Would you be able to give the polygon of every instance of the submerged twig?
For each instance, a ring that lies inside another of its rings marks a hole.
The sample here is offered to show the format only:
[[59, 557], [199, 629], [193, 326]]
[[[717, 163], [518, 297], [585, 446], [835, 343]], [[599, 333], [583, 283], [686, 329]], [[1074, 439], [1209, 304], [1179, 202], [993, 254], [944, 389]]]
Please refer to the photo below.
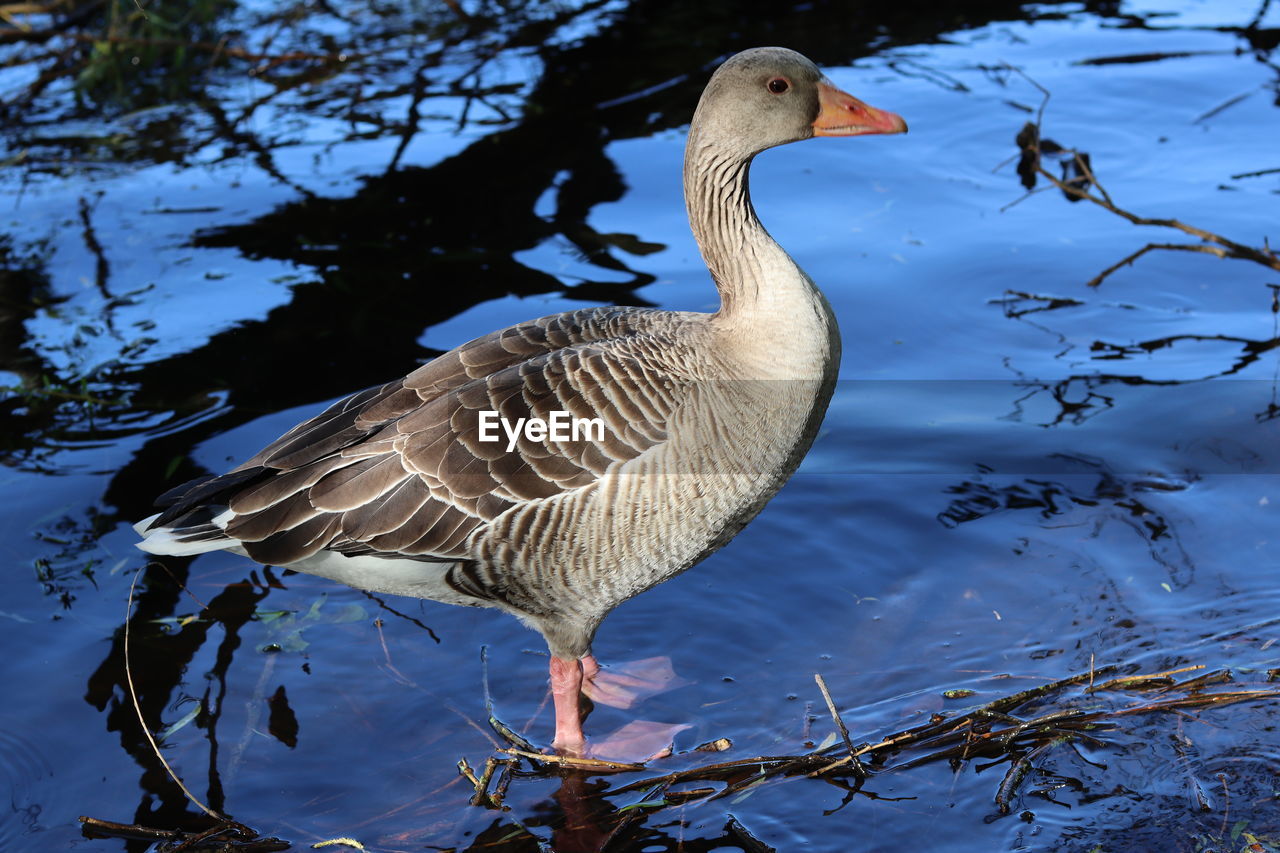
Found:
[[995, 796], [997, 807], [1001, 814], [1008, 814], [1011, 809], [1010, 802], [1026, 777], [1033, 767], [1032, 758], [1028, 755], [1016, 757], [1002, 781]]
[[536, 753], [536, 748], [529, 740], [502, 721], [496, 714], [489, 685], [487, 651], [487, 646], [481, 645], [482, 683], [485, 707], [490, 727], [501, 737], [516, 748], [522, 750]]

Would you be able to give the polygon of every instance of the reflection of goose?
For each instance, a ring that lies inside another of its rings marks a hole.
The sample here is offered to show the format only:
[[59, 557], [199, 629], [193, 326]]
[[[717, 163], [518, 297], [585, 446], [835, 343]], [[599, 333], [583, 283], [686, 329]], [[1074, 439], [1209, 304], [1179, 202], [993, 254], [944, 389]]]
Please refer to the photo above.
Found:
[[[179, 487], [159, 499], [165, 511], [139, 524], [143, 550], [160, 554], [192, 554], [221, 549], [376, 591], [507, 610], [544, 635], [550, 649], [557, 749], [584, 750], [578, 694], [609, 694], [589, 648], [600, 622], [618, 604], [693, 565], [732, 538], [785, 482], [811, 443], [832, 391], [839, 351], [836, 323], [820, 292], [761, 226], [749, 200], [747, 176], [752, 157], [766, 148], [819, 135], [835, 136], [903, 132], [905, 123], [834, 88], [807, 59], [787, 49], [760, 48], [735, 55], [714, 73], [695, 112], [685, 153], [685, 193], [692, 227], [723, 301], [717, 314], [600, 307], [547, 317], [479, 337], [390, 384], [356, 394], [297, 427], [230, 473]], [[511, 447], [497, 418], [514, 427], [521, 418], [556, 422], [554, 412], [583, 421], [577, 434], [563, 421], [556, 435], [524, 430]]]

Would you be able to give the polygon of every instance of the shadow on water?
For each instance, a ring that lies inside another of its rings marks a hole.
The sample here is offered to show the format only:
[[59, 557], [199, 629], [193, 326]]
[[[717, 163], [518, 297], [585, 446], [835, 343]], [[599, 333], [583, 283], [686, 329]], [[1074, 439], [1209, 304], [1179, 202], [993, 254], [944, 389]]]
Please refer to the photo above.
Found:
[[[1121, 14], [1119, 2], [1068, 4], [970, 3], [963, 10], [898, 3], [688, 3], [636, 0], [627, 4], [495, 5], [478, 14], [417, 20], [390, 12], [370, 32], [302, 35], [291, 49], [318, 56], [356, 40], [369, 50], [414, 32], [433, 39], [407, 62], [283, 62], [262, 72], [276, 84], [268, 97], [233, 104], [217, 86], [190, 82], [190, 109], [169, 107], [162, 91], [116, 140], [51, 133], [54, 120], [12, 133], [49, 157], [32, 168], [77, 168], [77, 160], [191, 164], [198, 151], [216, 143], [294, 191], [293, 199], [247, 221], [200, 230], [191, 240], [192, 249], [232, 249], [248, 259], [273, 259], [309, 271], [280, 304], [165, 359], [145, 360], [152, 329], [123, 332], [112, 318], [145, 295], [116, 281], [94, 226], [97, 209], [91, 195], [80, 197], [76, 216], [104, 308], [83, 334], [119, 340], [116, 357], [91, 364], [74, 353], [49, 353], [28, 335], [31, 320], [65, 298], [52, 292], [40, 248], [0, 243], [0, 368], [17, 379], [0, 409], [11, 425], [0, 448], [7, 466], [54, 473], [65, 446], [145, 438], [106, 479], [101, 507], [46, 524], [45, 534], [62, 549], [44, 565], [45, 593], [68, 608], [103, 565], [84, 566], [78, 558], [115, 525], [145, 516], [164, 485], [199, 475], [196, 447], [264, 414], [313, 403], [395, 376], [434, 353], [420, 343], [422, 331], [492, 299], [549, 294], [592, 303], [650, 305], [645, 257], [663, 246], [647, 233], [603, 233], [588, 223], [594, 208], [621, 199], [628, 189], [608, 147], [685, 125], [707, 73], [723, 55], [749, 44], [790, 44], [825, 66], [841, 66], [879, 50], [932, 43], [994, 22], [1087, 13], [1124, 27], [1158, 26], [1151, 18]], [[151, 730], [185, 712], [207, 741], [202, 772], [188, 759], [186, 780], [215, 810], [237, 812], [234, 790], [225, 777], [245, 743], [221, 730], [230, 675], [250, 624], [289, 619], [263, 606], [271, 591], [291, 584], [267, 568], [225, 584], [208, 601], [188, 602], [189, 559], [144, 568], [130, 621], [133, 685]], [[498, 812], [459, 850], [548, 850], [528, 828], [546, 828], [556, 851], [665, 850], [771, 849], [731, 816], [646, 818], [643, 806], [614, 804], [611, 779], [566, 772], [559, 779], [531, 781], [512, 812]], [[1102, 460], [1072, 457], [1083, 476], [1071, 481], [956, 476], [940, 487], [939, 521], [948, 528], [1018, 511], [1101, 530], [1104, 515], [1132, 532], [1175, 590], [1193, 581], [1196, 565], [1181, 542], [1177, 519], [1146, 498], [1187, 488], [1183, 480], [1120, 477]], [[1201, 780], [1231, 764], [1240, 801], [1266, 802], [1276, 755], [1235, 755], [1229, 743], [1197, 745], [1210, 763], [1151, 792], [1117, 786], [1115, 778], [1165, 780], [1172, 771], [1146, 763], [1171, 754], [1189, 768], [1191, 747], [1175, 739], [1163, 754], [1130, 749], [1112, 758], [1112, 773], [1077, 750], [1036, 769], [1039, 797], [1055, 805], [1144, 801], [1143, 815], [1177, 813], [1191, 796], [1210, 803], [1219, 793]], [[1272, 336], [1191, 333], [1091, 343], [1090, 362], [1127, 360], [1194, 343], [1226, 343], [1235, 353], [1229, 366], [1172, 380], [1086, 369], [1047, 378], [1016, 369], [1022, 393], [1008, 419], [1074, 426], [1112, 409], [1114, 387], [1175, 385], [1234, 375], [1262, 360], [1280, 341]], [[209, 824], [168, 776], [139, 728], [125, 688], [122, 634], [115, 632], [83, 695], [140, 770], [136, 823], [197, 831]], [[255, 110], [274, 119], [344, 120], [366, 137], [399, 141], [365, 166], [352, 193], [330, 197], [296, 183], [275, 160], [293, 143], [254, 126]], [[431, 167], [401, 162], [424, 117], [443, 98], [457, 111], [459, 128], [485, 128], [465, 113], [472, 108], [495, 126]], [[1053, 328], [1057, 313], [1092, 309], [1096, 300], [1007, 291], [1004, 315], [1076, 347], [1079, 337]], [[269, 661], [258, 681], [271, 697], [256, 727], [289, 749], [303, 736], [282, 681], [276, 691]], [[592, 272], [571, 283], [518, 259], [519, 254], [561, 240]], [[542, 73], [527, 89], [486, 81], [487, 67], [506, 54], [536, 56]], [[1133, 639], [1118, 588], [1099, 616], [1119, 648]], [[1272, 68], [1277, 30], [1252, 26], [1238, 31], [1259, 60]], [[310, 14], [341, 31], [343, 4], [291, 7], [301, 31]], [[907, 794], [892, 786], [868, 797], [947, 797], [945, 773]], [[1160, 849], [1160, 836], [1139, 817], [1124, 831], [1135, 849]], [[1069, 826], [1056, 839], [1086, 845], [1102, 830]], [[551, 39], [582, 15], [585, 35]], [[1165, 728], [1154, 722], [1129, 735], [1166, 738]], [[377, 601], [387, 621], [417, 620]], [[1178, 55], [1111, 57], [1134, 64]], [[1255, 417], [1275, 418], [1274, 396]], [[1052, 399], [1047, 419], [1033, 397]], [[203, 684], [190, 672], [206, 660]]]
[[[218, 770], [220, 755], [218, 724], [226, 691], [227, 673], [240, 646], [239, 629], [256, 615], [257, 605], [266, 597], [271, 587], [256, 576], [226, 588], [201, 609], [200, 617], [172, 630], [155, 630], [158, 625], [163, 627], [179, 605], [182, 593], [176, 582], [185, 575], [189, 560], [175, 560], [168, 563], [166, 571], [149, 570], [130, 623], [135, 634], [130, 645], [130, 669], [140, 675], [133, 679], [133, 688], [145, 719], [160, 721], [177, 696], [184, 702], [198, 701], [201, 712], [198, 720], [208, 742], [208, 767], [203, 793], [209, 806], [220, 813], [228, 808]], [[117, 633], [112, 642], [112, 651], [91, 676], [84, 699], [106, 715], [107, 729], [119, 733], [121, 746], [142, 766], [141, 787], [146, 792], [132, 820], [139, 824], [197, 831], [210, 825], [207, 817], [190, 811], [190, 803], [159, 760], [140, 729], [132, 702], [120, 700], [126, 694], [122, 633]], [[182, 694], [188, 667], [216, 625], [221, 635], [203, 695], [196, 697]]]

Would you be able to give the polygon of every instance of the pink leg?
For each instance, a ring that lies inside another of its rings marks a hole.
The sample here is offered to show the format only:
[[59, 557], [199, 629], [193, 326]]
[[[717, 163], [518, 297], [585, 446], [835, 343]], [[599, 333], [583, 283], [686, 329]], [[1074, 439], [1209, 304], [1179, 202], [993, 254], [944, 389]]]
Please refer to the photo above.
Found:
[[[576, 661], [552, 657], [550, 667], [552, 688], [556, 714], [556, 734], [553, 745], [559, 752], [577, 756], [586, 755], [586, 741], [581, 724], [580, 695], [584, 693], [597, 702], [624, 708], [648, 695], [684, 684], [671, 670], [669, 658], [656, 658], [638, 662], [639, 666], [623, 665], [612, 671], [603, 671], [595, 657], [589, 654]], [[673, 736], [689, 725], [670, 725], [634, 720], [591, 748], [594, 755], [625, 761], [644, 761], [669, 755]], [[629, 674], [628, 670], [639, 670], [640, 675]]]
[[553, 746], [557, 751], [573, 755], [582, 755], [585, 751], [586, 742], [581, 723], [580, 697], [583, 681], [583, 664], [577, 660], [564, 660], [553, 655], [550, 660], [550, 678], [555, 712], [556, 728]]

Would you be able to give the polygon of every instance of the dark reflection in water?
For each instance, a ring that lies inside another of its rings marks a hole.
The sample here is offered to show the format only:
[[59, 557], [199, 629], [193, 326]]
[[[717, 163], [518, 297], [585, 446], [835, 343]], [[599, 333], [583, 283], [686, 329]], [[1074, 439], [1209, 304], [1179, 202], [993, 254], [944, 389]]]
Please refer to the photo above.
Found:
[[[27, 735], [0, 742], [0, 763], [12, 776], [13, 814], [0, 822], [7, 848], [106, 802], [144, 825], [193, 829], [208, 826], [161, 766], [136, 723], [124, 676], [118, 579], [143, 564], [117, 526], [147, 515], [154, 494], [205, 469], [207, 443], [231, 434], [242, 455], [286, 425], [264, 417], [398, 376], [434, 352], [419, 342], [423, 330], [507, 295], [643, 305], [660, 300], [665, 231], [643, 218], [616, 233], [592, 222], [629, 191], [619, 150], [684, 126], [707, 73], [720, 56], [750, 44], [790, 44], [829, 68], [890, 50], [892, 74], [969, 96], [958, 75], [991, 59], [937, 59], [951, 42], [976, 51], [1014, 21], [1099, 23], [1109, 34], [1219, 31], [1268, 70], [1278, 41], [1265, 5], [1234, 21], [1180, 25], [1112, 1], [1078, 4], [702, 3], [638, 0], [623, 4], [510, 5], [461, 22], [434, 8], [424, 21], [390, 9], [379, 27], [351, 31], [341, 3], [304, 12], [342, 35], [299, 27], [292, 47], [320, 53], [350, 41], [353, 54], [395, 49], [347, 69], [310, 67], [257, 96], [215, 76], [188, 106], [123, 111], [102, 131], [9, 102], [8, 146], [29, 149], [31, 176], [169, 162], [193, 172], [219, 159], [244, 161], [290, 193], [204, 228], [201, 200], [182, 236], [199, 265], [222, 252], [299, 271], [274, 307], [157, 358], [147, 355], [168, 336], [162, 301], [141, 321], [131, 313], [154, 297], [151, 284], [128, 277], [128, 238], [91, 184], [72, 193], [61, 227], [77, 234], [83, 294], [57, 290], [50, 252], [28, 236], [0, 241], [0, 369], [6, 373], [0, 453], [8, 471], [66, 477], [11, 531], [15, 554], [35, 565], [37, 603], [15, 591], [14, 637], [31, 637], [22, 608], [85, 622], [69, 671], [122, 749], [87, 754], [79, 775], [110, 778], [117, 790], [51, 794], [50, 768], [65, 766], [54, 720], [45, 744]], [[1000, 304], [1010, 380], [964, 390], [843, 387], [811, 468], [732, 553], [669, 591], [671, 606], [618, 613], [613, 642], [622, 656], [651, 631], [675, 640], [700, 683], [647, 713], [688, 720], [704, 713], [740, 742], [735, 757], [799, 747], [780, 719], [822, 720], [794, 699], [822, 667], [862, 731], [889, 732], [942, 708], [938, 687], [1009, 671], [1047, 676], [1091, 665], [1094, 654], [1149, 670], [1206, 658], [1248, 670], [1274, 667], [1272, 579], [1223, 566], [1210, 529], [1271, 500], [1268, 483], [1225, 489], [1215, 477], [1240, 470], [1272, 475], [1276, 395], [1267, 372], [1278, 342], [1273, 282], [1182, 332], [1152, 319], [1149, 304], [1045, 281], [996, 281], [969, 301]], [[941, 768], [874, 779], [860, 795], [796, 780], [733, 802], [647, 812], [610, 777], [516, 778], [505, 813], [470, 810], [448, 763], [477, 748], [471, 650], [495, 633], [515, 674], [497, 705], [506, 716], [536, 719], [519, 629], [392, 600], [324, 604], [327, 588], [295, 576], [205, 558], [145, 567], [129, 621], [133, 683], [150, 730], [160, 732], [198, 709], [163, 747], [207, 804], [299, 840], [368, 830], [385, 849], [751, 850], [731, 811], [779, 848], [898, 849], [907, 833], [941, 824], [935, 804], [996, 823], [987, 768], [976, 785]], [[921, 849], [1113, 849], [1206, 849], [1239, 832], [1277, 833], [1269, 711], [1254, 708], [1216, 722], [1146, 718], [1104, 751], [1062, 750], [1038, 767], [1004, 836], [937, 833]], [[345, 143], [388, 139], [351, 185], [329, 193], [296, 177], [296, 139], [274, 124], [342, 123]], [[1226, 57], [1229, 52], [1127, 42], [1113, 52], [1050, 44], [1085, 72]], [[898, 293], [886, 314], [841, 315], [857, 345], [937, 314], [918, 293]], [[429, 116], [455, 110], [461, 148], [425, 167], [406, 156]], [[378, 726], [385, 774], [355, 775], [370, 791], [344, 786], [351, 730]], [[733, 636], [708, 636], [665, 612], [708, 601], [750, 623]], [[1242, 526], [1226, 560], [1274, 565], [1273, 524]], [[552, 241], [568, 247], [582, 276], [553, 275], [525, 256]], [[962, 128], [961, 112], [996, 108], [975, 98], [954, 113], [910, 119], [927, 138]], [[893, 193], [903, 207], [963, 180], [911, 162], [931, 182]], [[920, 419], [863, 424], [840, 405], [882, 412], [927, 411]], [[991, 424], [1043, 427], [1010, 454]], [[1273, 163], [1233, 164], [1235, 187], [1260, 185]], [[1010, 152], [1018, 111], [998, 147], [981, 151], [983, 174]], [[537, 59], [537, 80], [510, 82], [501, 63]], [[941, 337], [906, 347], [921, 358], [971, 341]], [[788, 609], [769, 606], [792, 586], [821, 592]], [[1212, 354], [1157, 370], [1152, 361], [1200, 346]], [[196, 284], [235, 301], [235, 283], [207, 276]], [[277, 779], [269, 749], [287, 750], [290, 777]], [[931, 421], [955, 416], [937, 448]], [[1193, 116], [1202, 130], [1235, 107]], [[1280, 72], [1268, 73], [1269, 93], [1280, 103]], [[1195, 442], [1180, 441], [1173, 426], [1186, 419]], [[1227, 395], [1223, 378], [1250, 377]], [[77, 331], [59, 339], [52, 317]], [[768, 586], [786, 564], [788, 586]], [[833, 572], [857, 562], [857, 580]], [[1235, 314], [1269, 319], [1244, 328]]]
[[[185, 576], [188, 560], [166, 561], [167, 573], [153, 566], [144, 579], [145, 589], [137, 596], [131, 624], [130, 660], [133, 688], [145, 719], [160, 721], [177, 694], [181, 701], [198, 701], [203, 709], [198, 720], [208, 742], [208, 766], [203, 794], [211, 808], [224, 814], [229, 808], [218, 769], [221, 756], [218, 726], [227, 689], [227, 673], [241, 644], [239, 633], [271, 588], [255, 576], [227, 587], [201, 610], [200, 616], [172, 632], [157, 629], [157, 625], [176, 611], [181, 595], [175, 583]], [[193, 813], [186, 797], [161, 764], [141, 731], [126, 690], [122, 630], [113, 639], [110, 653], [90, 678], [84, 700], [106, 713], [107, 730], [119, 732], [121, 745], [144, 769], [140, 781], [145, 794], [132, 820], [142, 825], [180, 828], [195, 832], [214, 823], [204, 814]], [[212, 627], [220, 628], [213, 668], [205, 674], [206, 684], [201, 696], [185, 696], [180, 692], [187, 684], [187, 671], [198, 650], [209, 640]], [[133, 849], [145, 849], [147, 845], [138, 842]]]

